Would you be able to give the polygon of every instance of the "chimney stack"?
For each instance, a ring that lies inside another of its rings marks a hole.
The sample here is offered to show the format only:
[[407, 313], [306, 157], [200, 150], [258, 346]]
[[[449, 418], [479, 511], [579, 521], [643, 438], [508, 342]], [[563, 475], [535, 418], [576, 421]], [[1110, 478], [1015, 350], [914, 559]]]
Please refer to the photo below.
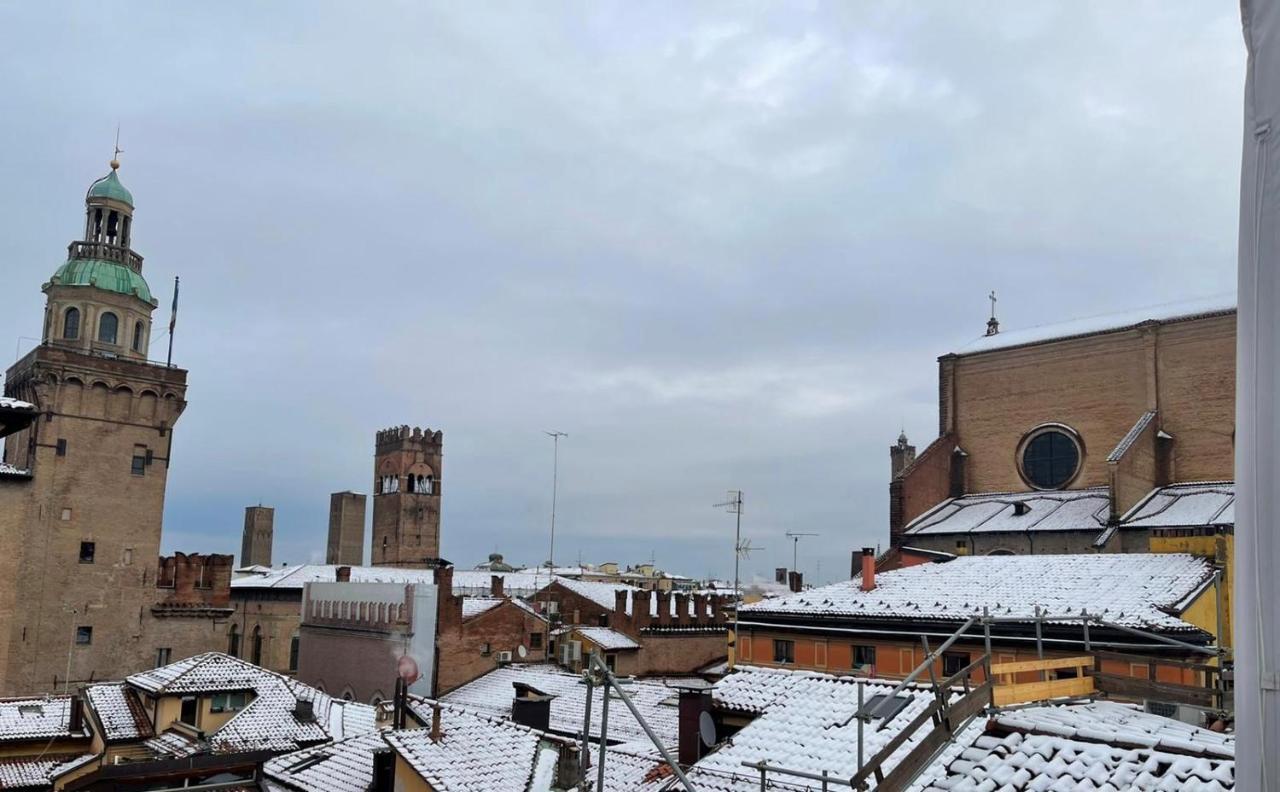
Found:
[[349, 582], [351, 574], [351, 567], [344, 565], [338, 567], [336, 571], [336, 582]]
[[441, 708], [438, 702], [432, 704], [432, 714], [430, 738], [433, 743], [438, 743], [441, 738]]
[[788, 582], [790, 591], [795, 592], [799, 592], [803, 590], [803, 573], [796, 571], [792, 571], [789, 573]]
[[787, 576], [788, 570], [784, 567], [775, 568], [775, 582], [779, 584], [785, 584], [789, 581]]
[[875, 560], [875, 553], [874, 548], [864, 547], [862, 550], [861, 583], [860, 587], [862, 591], [870, 591], [874, 590], [876, 586]]
[[78, 694], [70, 699], [70, 705], [68, 731], [74, 735], [78, 734], [84, 730], [83, 701]]
[[711, 709], [711, 696], [708, 690], [687, 688], [680, 690], [678, 696], [678, 762], [686, 768], [698, 761], [705, 752], [701, 734], [701, 723], [702, 715]]
[[493, 598], [502, 598], [504, 595], [504, 580], [503, 576], [497, 575], [491, 575], [490, 588], [490, 593]]
[[512, 704], [511, 721], [541, 731], [548, 731], [550, 723], [550, 705], [554, 696], [544, 694], [524, 683], [514, 682], [515, 693]]
[[370, 788], [371, 792], [393, 792], [394, 787], [395, 763], [395, 752], [389, 747], [373, 751], [373, 782]]

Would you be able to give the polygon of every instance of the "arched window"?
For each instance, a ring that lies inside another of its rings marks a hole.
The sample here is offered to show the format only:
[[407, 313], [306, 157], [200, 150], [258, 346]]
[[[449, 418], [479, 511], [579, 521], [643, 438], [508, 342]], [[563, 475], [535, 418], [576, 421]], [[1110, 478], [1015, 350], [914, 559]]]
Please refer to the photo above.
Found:
[[104, 343], [113, 344], [117, 344], [118, 328], [118, 318], [114, 313], [106, 312], [100, 318], [98, 336], [98, 340]]
[[144, 327], [143, 322], [137, 321], [134, 326], [132, 342], [132, 350], [136, 352], [140, 352], [142, 347]]
[[228, 654], [234, 657], [238, 657], [240, 650], [240, 635], [238, 629], [238, 625], [233, 624], [229, 632], [228, 641]]
[[62, 335], [64, 339], [77, 339], [79, 335], [80, 319], [80, 312], [75, 306], [67, 309], [64, 315], [64, 322]]
[[261, 665], [262, 657], [262, 648], [263, 640], [260, 626], [255, 626], [252, 632], [251, 639], [251, 653], [250, 662], [256, 665]]
[[425, 489], [421, 490], [427, 494], [432, 494], [434, 490], [434, 479], [432, 475], [428, 474], [425, 478]]

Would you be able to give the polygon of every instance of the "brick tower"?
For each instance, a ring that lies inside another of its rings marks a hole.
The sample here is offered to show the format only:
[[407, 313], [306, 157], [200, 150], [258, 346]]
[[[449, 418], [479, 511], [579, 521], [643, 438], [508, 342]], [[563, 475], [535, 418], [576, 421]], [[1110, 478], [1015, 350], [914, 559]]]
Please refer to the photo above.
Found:
[[363, 564], [366, 504], [366, 495], [348, 491], [331, 493], [330, 505], [329, 528], [326, 557], [326, 564], [358, 566]]
[[244, 566], [257, 565], [271, 567], [272, 558], [274, 508], [259, 505], [246, 507], [245, 514], [240, 565]]
[[0, 465], [0, 696], [50, 690], [71, 680], [116, 679], [154, 664], [159, 643], [150, 611], [155, 602], [162, 516], [174, 426], [186, 405], [187, 371], [148, 360], [153, 311], [157, 305], [142, 274], [142, 257], [131, 249], [134, 200], [119, 180], [114, 159], [109, 173], [89, 186], [83, 237], [69, 245], [67, 258], [42, 288], [46, 298], [42, 343], [7, 369], [4, 394], [37, 405], [37, 422], [5, 439], [5, 465]]
[[371, 564], [405, 567], [429, 567], [439, 556], [439, 529], [441, 496], [442, 432], [402, 426], [380, 431], [376, 435]]

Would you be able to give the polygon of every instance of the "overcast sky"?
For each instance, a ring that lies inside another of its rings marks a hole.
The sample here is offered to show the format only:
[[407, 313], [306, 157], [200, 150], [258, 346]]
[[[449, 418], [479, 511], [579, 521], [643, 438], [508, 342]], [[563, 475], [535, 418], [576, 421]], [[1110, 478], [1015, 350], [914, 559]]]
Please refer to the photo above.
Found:
[[323, 561], [330, 491], [371, 491], [374, 431], [407, 422], [445, 431], [443, 556], [468, 568], [496, 550], [523, 564], [547, 558], [553, 447], [543, 430], [563, 432], [556, 560], [656, 562], [684, 575], [732, 574], [732, 517], [711, 507], [732, 487], [745, 490], [744, 535], [763, 548], [744, 563], [744, 578], [791, 562], [786, 530], [820, 533], [800, 544], [800, 569], [823, 580], [847, 573], [850, 549], [887, 541], [888, 447], [902, 427], [921, 448], [937, 435], [936, 357], [982, 333], [993, 288], [1006, 330], [1234, 289], [1244, 51], [1234, 2], [1010, 3], [288, 3], [120, 4], [0, 2], [0, 145], [4, 359], [36, 343], [46, 281], [81, 228], [84, 189], [106, 171], [117, 123], [122, 127], [121, 177], [137, 200], [134, 240], [157, 298], [155, 356], [161, 357], [173, 276], [183, 278], [174, 360], [190, 370], [188, 408], [177, 427], [165, 514], [164, 549], [238, 553], [244, 505], [276, 507], [276, 562]]

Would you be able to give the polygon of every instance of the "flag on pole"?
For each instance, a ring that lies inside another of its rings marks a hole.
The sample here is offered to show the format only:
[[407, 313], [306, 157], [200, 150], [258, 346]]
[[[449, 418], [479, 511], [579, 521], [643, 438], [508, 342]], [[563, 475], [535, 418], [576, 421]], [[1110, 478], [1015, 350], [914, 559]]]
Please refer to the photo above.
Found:
[[179, 278], [175, 275], [175, 280], [172, 305], [171, 310], [171, 317], [169, 325], [168, 353], [166, 364], [168, 366], [172, 366], [173, 336], [176, 323], [176, 317], [178, 306], [179, 284]]

